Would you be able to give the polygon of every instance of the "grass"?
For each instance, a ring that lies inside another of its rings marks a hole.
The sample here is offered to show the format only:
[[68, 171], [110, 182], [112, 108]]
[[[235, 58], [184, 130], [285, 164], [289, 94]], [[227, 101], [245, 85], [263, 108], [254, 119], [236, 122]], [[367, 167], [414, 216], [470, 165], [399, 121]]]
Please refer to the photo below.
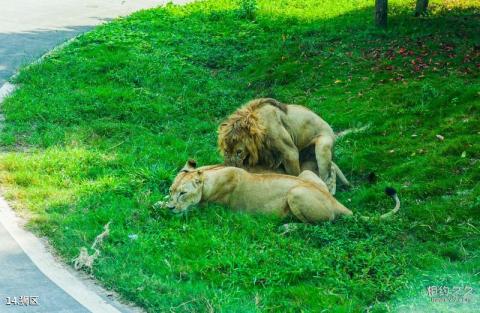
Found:
[[[399, 311], [412, 305], [423, 312], [462, 310], [470, 313], [478, 302], [429, 305], [425, 287], [431, 285], [470, 285], [478, 292], [480, 208], [480, 38], [479, 1], [432, 1], [428, 17], [413, 18], [413, 1], [390, 1], [389, 29], [385, 31], [372, 27], [372, 0], [245, 1], [239, 2], [225, 0], [200, 2], [182, 7], [173, 6], [141, 12], [96, 28], [42, 61], [21, 71], [15, 82], [22, 87], [1, 106], [7, 119], [0, 137], [3, 151], [0, 162], [1, 180], [9, 200], [21, 211], [30, 216], [30, 228], [48, 239], [68, 264], [83, 245], [88, 247], [104, 225], [111, 220], [111, 232], [93, 269], [93, 276], [150, 312], [322, 312]], [[404, 208], [392, 222], [341, 220], [316, 226], [307, 225], [292, 234], [282, 235], [276, 229], [283, 222], [269, 216], [250, 216], [213, 205], [197, 209], [183, 220], [151, 207], [166, 194], [171, 180], [187, 158], [194, 157], [201, 165], [222, 162], [216, 148], [216, 130], [218, 123], [246, 100], [266, 95], [287, 102], [307, 105], [327, 120], [337, 131], [354, 126], [372, 124], [366, 132], [347, 136], [336, 145], [336, 161], [356, 187], [338, 193], [338, 198], [355, 212], [370, 216], [383, 213], [394, 205], [381, 192], [386, 185], [397, 188]], [[367, 180], [375, 172], [377, 181]], [[138, 240], [128, 238], [137, 233]]]

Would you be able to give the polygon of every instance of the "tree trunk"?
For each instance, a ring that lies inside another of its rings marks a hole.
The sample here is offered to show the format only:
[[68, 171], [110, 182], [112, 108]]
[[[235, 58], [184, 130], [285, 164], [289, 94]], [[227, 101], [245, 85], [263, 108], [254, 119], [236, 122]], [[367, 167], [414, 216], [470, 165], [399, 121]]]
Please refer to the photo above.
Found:
[[388, 3], [388, 0], [376, 0], [375, 3], [375, 24], [379, 27], [386, 28], [387, 26]]
[[416, 15], [417, 17], [425, 14], [427, 10], [428, 4], [428, 0], [417, 0], [416, 3], [415, 17]]

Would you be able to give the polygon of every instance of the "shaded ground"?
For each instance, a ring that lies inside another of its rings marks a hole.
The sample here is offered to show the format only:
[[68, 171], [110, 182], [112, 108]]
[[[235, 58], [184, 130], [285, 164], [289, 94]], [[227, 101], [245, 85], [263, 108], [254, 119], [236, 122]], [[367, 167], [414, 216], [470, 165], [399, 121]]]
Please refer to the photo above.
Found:
[[66, 30], [50, 30], [33, 31], [18, 33], [0, 33], [0, 86], [7, 81], [10, 77], [16, 73], [21, 66], [32, 62], [57, 45], [75, 36], [88, 30], [92, 26], [76, 26], [70, 27]]
[[[25, 0], [12, 1], [6, 0], [0, 0], [1, 15], [0, 22], [0, 86], [17, 71], [20, 66], [28, 64], [38, 58], [43, 54], [59, 44], [105, 21], [119, 16], [123, 16], [138, 10], [158, 6], [166, 3], [168, 1], [154, 0], [137, 0], [133, 1], [111, 0], [95, 0], [83, 1], [67, 0], [61, 1], [49, 0], [45, 1]], [[189, 0], [178, 0], [174, 3], [187, 3]]]

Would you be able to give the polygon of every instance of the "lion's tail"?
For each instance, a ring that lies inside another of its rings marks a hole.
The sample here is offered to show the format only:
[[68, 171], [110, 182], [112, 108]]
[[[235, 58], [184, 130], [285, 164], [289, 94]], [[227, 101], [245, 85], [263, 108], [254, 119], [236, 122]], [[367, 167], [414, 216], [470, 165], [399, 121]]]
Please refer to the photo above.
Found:
[[388, 187], [385, 189], [385, 193], [392, 198], [395, 202], [395, 208], [390, 211], [380, 216], [380, 219], [388, 219], [390, 218], [398, 212], [400, 208], [400, 202], [399, 198], [395, 189], [391, 187]]
[[[392, 198], [395, 202], [395, 207], [390, 211], [386, 213], [381, 215], [380, 218], [382, 220], [390, 219], [391, 218], [399, 211], [400, 207], [400, 202], [399, 198], [395, 189], [391, 187], [388, 187], [385, 189], [385, 193]], [[361, 219], [366, 220], [370, 220], [371, 218], [372, 217], [361, 216]]]
[[346, 129], [335, 134], [336, 138], [336, 139], [340, 139], [352, 133], [358, 133], [362, 132], [366, 130], [370, 127], [370, 123], [366, 125], [361, 127], [356, 128], [352, 128]]
[[351, 185], [350, 183], [341, 170], [333, 161], [331, 163], [334, 173], [339, 179], [345, 186], [350, 187]]

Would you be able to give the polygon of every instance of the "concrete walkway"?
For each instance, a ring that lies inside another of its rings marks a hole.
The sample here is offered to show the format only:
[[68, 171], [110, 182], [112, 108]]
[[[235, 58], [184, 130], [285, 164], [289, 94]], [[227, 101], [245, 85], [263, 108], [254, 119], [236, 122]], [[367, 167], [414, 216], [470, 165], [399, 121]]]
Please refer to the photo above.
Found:
[[[23, 229], [21, 220], [16, 216], [6, 202], [0, 197], [0, 312], [70, 313], [97, 312], [135, 312], [139, 310], [121, 304], [109, 298], [104, 291], [85, 280], [80, 279], [75, 273], [56, 261], [42, 241]], [[127, 15], [137, 10], [154, 7], [164, 4], [169, 1], [145, 0], [0, 0], [0, 93], [8, 93], [12, 88], [6, 81], [23, 65], [29, 64], [57, 45], [84, 32], [101, 23], [116, 17]], [[31, 300], [29, 306], [18, 304], [25, 299]], [[172, 1], [178, 4], [187, 3], [188, 0]]]
[[[0, 312], [65, 312], [80, 313], [89, 312], [86, 308], [65, 292], [63, 289], [59, 288], [48, 278], [34, 266], [31, 260], [1, 223], [0, 226], [0, 263], [2, 270], [0, 277]], [[12, 303], [22, 301], [24, 296], [28, 296], [30, 306], [21, 306], [17, 304], [9, 304]]]

